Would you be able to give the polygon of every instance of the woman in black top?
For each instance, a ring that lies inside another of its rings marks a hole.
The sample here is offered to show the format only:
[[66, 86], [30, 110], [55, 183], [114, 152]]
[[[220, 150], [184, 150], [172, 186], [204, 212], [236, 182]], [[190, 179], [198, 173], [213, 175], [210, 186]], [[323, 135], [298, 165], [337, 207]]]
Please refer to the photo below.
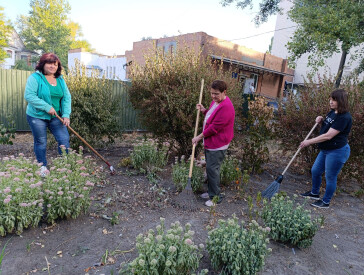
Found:
[[[352, 118], [348, 110], [348, 96], [346, 91], [342, 89], [337, 89], [331, 93], [330, 100], [330, 106], [331, 110], [327, 115], [325, 119], [321, 116], [316, 117], [316, 122], [322, 124], [321, 126], [320, 135], [314, 138], [303, 141], [300, 145], [301, 148], [317, 143], [320, 151], [311, 170], [312, 172], [312, 190], [300, 195], [302, 196], [318, 200], [310, 205], [321, 208], [328, 208], [332, 197], [336, 189], [337, 177], [344, 164], [348, 159], [350, 154], [350, 147], [347, 140], [352, 124]], [[321, 200], [319, 195], [322, 177], [322, 176], [325, 171], [326, 185], [326, 192]]]

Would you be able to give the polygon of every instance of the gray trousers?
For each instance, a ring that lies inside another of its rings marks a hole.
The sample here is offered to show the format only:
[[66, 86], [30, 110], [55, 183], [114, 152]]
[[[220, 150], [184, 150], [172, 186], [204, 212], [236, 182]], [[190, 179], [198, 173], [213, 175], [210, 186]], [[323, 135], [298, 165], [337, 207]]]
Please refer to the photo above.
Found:
[[208, 192], [210, 199], [212, 199], [216, 196], [220, 197], [219, 198], [219, 203], [222, 199], [222, 198], [220, 194], [220, 168], [225, 156], [227, 150], [212, 151], [206, 150], [205, 151], [206, 164], [206, 168], [208, 183]]

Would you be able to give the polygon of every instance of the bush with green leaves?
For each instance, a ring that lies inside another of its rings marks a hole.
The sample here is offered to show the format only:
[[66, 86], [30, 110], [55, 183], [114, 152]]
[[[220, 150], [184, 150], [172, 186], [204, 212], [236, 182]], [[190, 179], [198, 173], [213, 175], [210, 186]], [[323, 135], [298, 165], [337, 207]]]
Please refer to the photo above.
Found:
[[[160, 222], [155, 231], [151, 228], [146, 235], [139, 234], [136, 240], [136, 247], [138, 251], [138, 257], [136, 258], [122, 269], [120, 273], [122, 274], [169, 275], [193, 274], [198, 269], [200, 260], [202, 256], [201, 251], [204, 247], [201, 243], [198, 247], [193, 241], [194, 231], [191, 230], [191, 226], [188, 222], [183, 229], [178, 221], [171, 224], [170, 229], [166, 230], [164, 223], [165, 219], [161, 217]], [[207, 274], [208, 270], [203, 270], [200, 274]]]
[[271, 249], [266, 247], [270, 240], [267, 237], [270, 229], [261, 227], [254, 219], [245, 229], [244, 225], [244, 221], [242, 221], [240, 226], [237, 216], [233, 215], [233, 217], [227, 220], [219, 220], [219, 226], [213, 229], [208, 232], [207, 249], [209, 253], [212, 266], [215, 270], [219, 271], [221, 275], [228, 274], [234, 275], [243, 274], [255, 274], [263, 268], [265, 259]]
[[7, 119], [8, 125], [7, 125], [0, 123], [0, 144], [7, 144], [12, 145], [13, 143], [11, 139], [14, 139], [16, 130], [15, 123], [11, 116], [8, 116]]
[[264, 221], [265, 225], [271, 228], [270, 234], [273, 240], [279, 241], [296, 245], [301, 248], [306, 248], [310, 246], [319, 227], [319, 219], [312, 220], [309, 210], [305, 210], [303, 206], [299, 204], [295, 205], [293, 201], [288, 196], [276, 195], [270, 201], [264, 200], [261, 216]]
[[[152, 132], [156, 137], [164, 141], [168, 141], [172, 143], [176, 143], [176, 147], [178, 156], [191, 154], [192, 146], [191, 141], [194, 134], [196, 115], [196, 105], [199, 101], [201, 78], [205, 80], [203, 106], [208, 107], [212, 101], [210, 95], [210, 86], [214, 79], [220, 79], [226, 81], [228, 85], [227, 94], [232, 101], [237, 111], [241, 105], [241, 87], [236, 79], [231, 78], [231, 70], [224, 71], [222, 64], [218, 65], [216, 62], [212, 62], [211, 58], [204, 58], [200, 52], [196, 53], [193, 49], [180, 47], [177, 47], [177, 50], [171, 54], [164, 53], [160, 50], [154, 50], [145, 57], [145, 65], [141, 66], [135, 64], [131, 67], [130, 74], [132, 84], [129, 90], [130, 99], [135, 109], [139, 110], [139, 118], [148, 131]], [[202, 125], [203, 116], [201, 120], [199, 125]], [[199, 145], [197, 149], [201, 148]]]
[[[119, 136], [119, 125], [117, 121], [117, 117], [119, 113], [118, 109], [120, 105], [121, 97], [113, 94], [113, 85], [114, 81], [99, 77], [99, 72], [95, 70], [89, 76], [85, 66], [81, 66], [77, 62], [75, 67], [64, 77], [72, 96], [72, 102], [71, 125], [88, 143], [94, 146], [101, 146], [105, 144], [114, 142], [115, 137]], [[78, 148], [82, 143], [77, 137], [71, 134], [71, 147]]]
[[168, 156], [168, 148], [163, 145], [159, 145], [155, 144], [153, 140], [147, 140], [135, 145], [132, 152], [130, 156], [133, 167], [143, 173], [147, 174], [149, 178], [153, 180], [156, 176], [157, 172], [161, 171], [162, 168], [167, 164]]
[[94, 185], [95, 176], [90, 174], [95, 170], [90, 159], [82, 157], [82, 151], [78, 153], [71, 151], [69, 153], [55, 159], [51, 160], [50, 172], [45, 178], [41, 178], [39, 174], [39, 164], [21, 154], [17, 157], [12, 156], [8, 157], [4, 157], [0, 163], [0, 235], [3, 236], [9, 233], [21, 234], [25, 228], [32, 226], [37, 226], [43, 216], [48, 222], [52, 223], [59, 218], [75, 218], [83, 212], [87, 210], [90, 204], [90, 199], [89, 194]]
[[[181, 161], [175, 160], [175, 162], [172, 167], [172, 179], [175, 186], [178, 191], [181, 191], [186, 187], [188, 179], [190, 165], [190, 161], [186, 162], [184, 158], [181, 158]], [[194, 163], [191, 180], [191, 185], [193, 192], [196, 192], [201, 191], [203, 182], [204, 180], [204, 172], [202, 168]]]
[[220, 170], [220, 176], [221, 184], [223, 185], [227, 185], [233, 182], [239, 184], [240, 181], [242, 177], [242, 173], [239, 167], [239, 160], [232, 156], [226, 156], [223, 162], [222, 163]]

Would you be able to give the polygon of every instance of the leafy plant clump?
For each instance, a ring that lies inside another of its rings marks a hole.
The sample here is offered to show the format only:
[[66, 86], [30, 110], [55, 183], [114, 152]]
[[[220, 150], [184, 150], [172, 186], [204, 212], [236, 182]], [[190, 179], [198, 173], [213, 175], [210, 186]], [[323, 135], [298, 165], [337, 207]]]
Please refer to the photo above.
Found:
[[[155, 275], [164, 274], [176, 275], [185, 274], [193, 274], [198, 269], [200, 260], [202, 256], [201, 251], [204, 247], [201, 243], [199, 246], [194, 244], [193, 239], [194, 231], [191, 230], [191, 226], [188, 222], [183, 229], [179, 222], [172, 223], [170, 229], [166, 230], [164, 223], [165, 219], [161, 217], [160, 224], [156, 228], [156, 232], [151, 228], [146, 235], [139, 234], [136, 240], [136, 247], [139, 254], [137, 258], [127, 265], [121, 270], [121, 274], [151, 274]], [[203, 270], [200, 274], [207, 274], [208, 270]]]
[[237, 183], [238, 185], [242, 177], [242, 173], [239, 167], [239, 161], [235, 158], [231, 156], [227, 156], [222, 163], [220, 170], [220, 176], [221, 184], [223, 185], [227, 185], [233, 182]]
[[8, 117], [9, 126], [5, 126], [4, 124], [0, 123], [0, 144], [7, 144], [12, 145], [13, 143], [11, 139], [14, 139], [16, 130], [15, 123], [11, 118], [12, 117]]
[[293, 202], [288, 196], [276, 195], [271, 199], [271, 203], [265, 200], [263, 204], [262, 217], [266, 225], [271, 228], [270, 234], [273, 240], [294, 244], [301, 248], [306, 248], [311, 246], [313, 238], [318, 229], [319, 221], [311, 219], [310, 211], [304, 209], [302, 205], [298, 204], [295, 206]]
[[12, 233], [21, 234], [25, 228], [32, 226], [37, 226], [42, 217], [51, 223], [60, 218], [66, 218], [70, 217], [75, 218], [82, 212], [87, 210], [90, 204], [89, 193], [93, 186], [95, 177], [91, 175], [93, 168], [90, 160], [82, 157], [82, 150], [79, 154], [70, 150], [68, 155], [66, 154], [53, 160], [51, 165], [50, 172], [45, 178], [41, 178], [39, 174], [39, 165], [35, 162], [21, 154], [17, 157], [12, 156], [3, 158], [0, 164], [0, 235], [4, 236], [8, 233]]
[[271, 249], [266, 247], [270, 240], [267, 238], [270, 228], [263, 228], [254, 220], [244, 229], [244, 221], [240, 226], [235, 215], [233, 218], [227, 220], [219, 220], [219, 227], [211, 230], [208, 233], [207, 247], [210, 257], [212, 266], [222, 274], [230, 274], [234, 275], [243, 274], [255, 274], [263, 268], [265, 259]]
[[[177, 158], [176, 159], [172, 169], [172, 179], [174, 184], [178, 191], [181, 191], [186, 187], [188, 179], [190, 163], [189, 161], [186, 162], [183, 157], [179, 163]], [[204, 172], [202, 168], [194, 164], [194, 168], [193, 166], [191, 181], [191, 185], [193, 192], [197, 192], [201, 190], [204, 179]]]

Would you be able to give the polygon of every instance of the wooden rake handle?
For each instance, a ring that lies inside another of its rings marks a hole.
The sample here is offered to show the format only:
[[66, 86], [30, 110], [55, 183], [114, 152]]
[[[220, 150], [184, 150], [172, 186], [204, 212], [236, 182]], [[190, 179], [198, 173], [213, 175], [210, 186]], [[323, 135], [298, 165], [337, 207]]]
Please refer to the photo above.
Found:
[[[295, 154], [290, 161], [284, 170], [282, 174], [282, 176], [283, 176], [290, 166], [293, 161], [301, 150], [302, 148], [299, 147]], [[308, 134], [304, 140], [304, 141], [307, 140], [317, 126], [318, 124], [319, 123], [315, 123], [315, 124]]]
[[[193, 166], [195, 150], [196, 145], [194, 143], [193, 146], [192, 151], [190, 164], [189, 173], [188, 177], [191, 178], [192, 176]], [[197, 135], [198, 127], [199, 122], [200, 110], [199, 108], [197, 111], [196, 123], [195, 124], [194, 139]], [[204, 79], [202, 79], [201, 82], [201, 87], [199, 100], [199, 104], [203, 103], [202, 102], [203, 91], [204, 83]]]

